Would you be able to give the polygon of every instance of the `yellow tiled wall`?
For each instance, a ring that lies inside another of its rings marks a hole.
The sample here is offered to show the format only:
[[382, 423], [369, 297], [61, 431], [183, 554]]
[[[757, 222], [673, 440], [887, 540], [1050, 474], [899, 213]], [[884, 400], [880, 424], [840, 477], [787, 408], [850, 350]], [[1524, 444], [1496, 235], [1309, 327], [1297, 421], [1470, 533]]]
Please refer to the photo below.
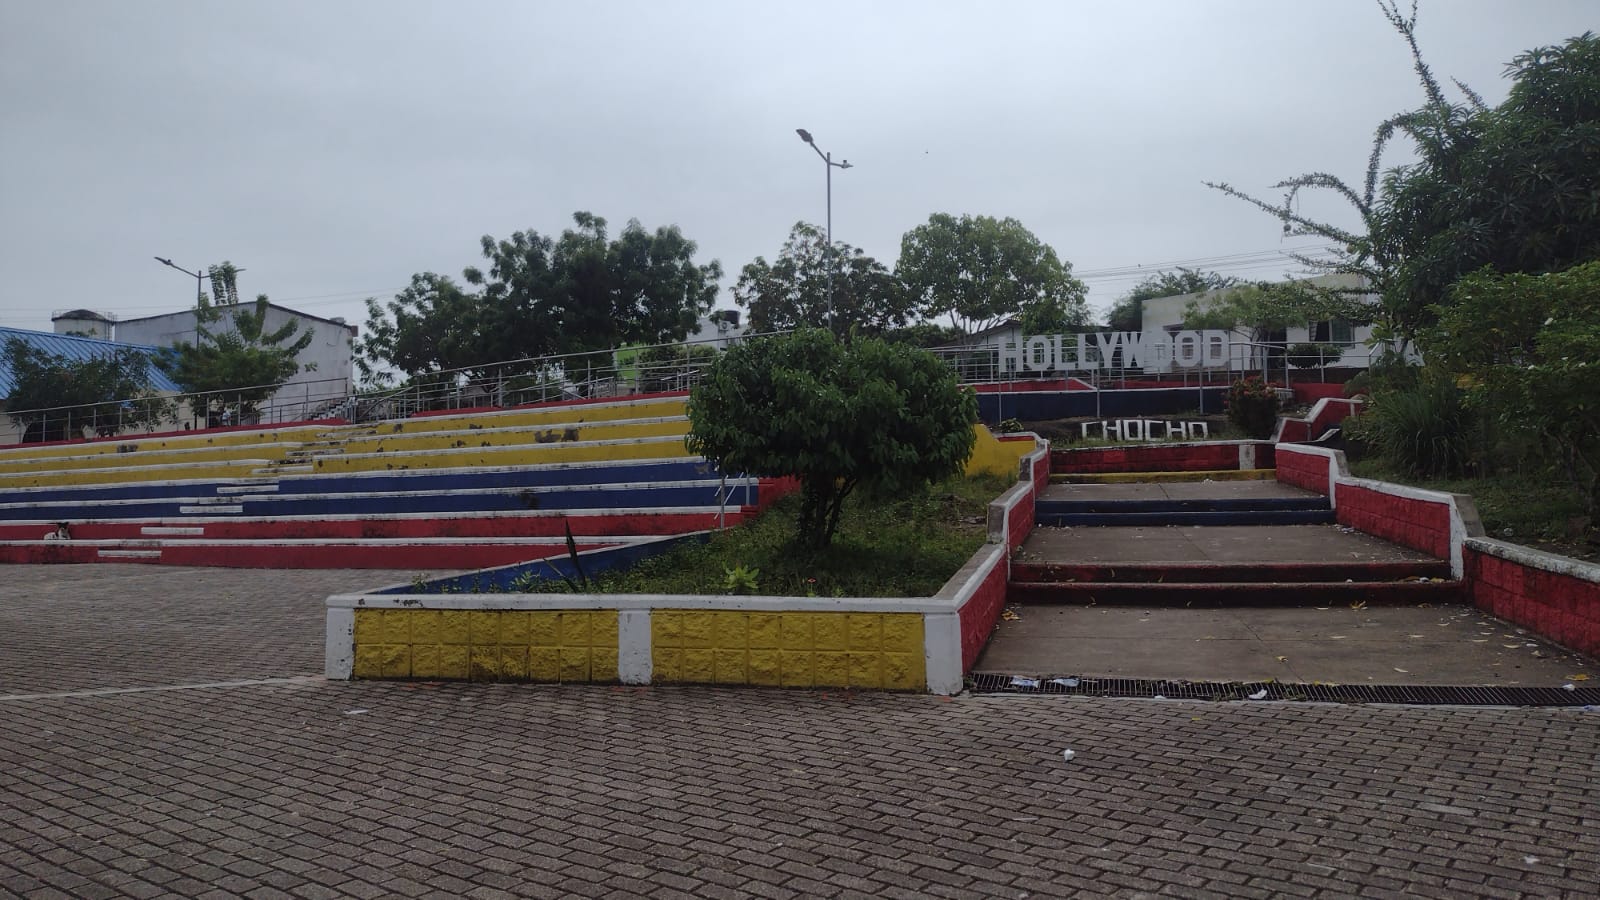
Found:
[[494, 681], [608, 682], [617, 680], [618, 616], [615, 610], [558, 611], [358, 609], [354, 616], [355, 641], [354, 678], [428, 678]]
[[725, 611], [655, 610], [651, 615], [653, 683], [686, 682], [920, 690], [925, 689], [923, 618], [918, 613], [817, 613], [795, 612], [755, 613]]

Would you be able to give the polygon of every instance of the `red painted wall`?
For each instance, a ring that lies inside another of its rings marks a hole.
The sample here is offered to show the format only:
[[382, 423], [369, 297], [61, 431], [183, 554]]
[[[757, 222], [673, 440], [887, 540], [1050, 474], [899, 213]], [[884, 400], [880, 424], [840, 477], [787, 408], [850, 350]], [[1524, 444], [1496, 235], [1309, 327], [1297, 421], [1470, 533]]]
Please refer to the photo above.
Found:
[[1337, 522], [1404, 546], [1441, 558], [1450, 558], [1450, 513], [1447, 504], [1390, 494], [1355, 485], [1341, 483], [1337, 489]]
[[[1133, 446], [1051, 450], [1051, 460], [1053, 472], [1079, 474], [1158, 471], [1193, 471], [1239, 469], [1239, 445], [1231, 443], [1209, 443], [1170, 445], [1156, 443], [1148, 446]], [[1272, 443], [1259, 441], [1256, 445], [1256, 467], [1269, 469], [1274, 464]]]
[[1275, 476], [1277, 481], [1327, 495], [1330, 489], [1330, 461], [1324, 456], [1294, 451], [1293, 447], [1284, 445], [1277, 448], [1275, 455], [1276, 459]]
[[1003, 609], [1007, 593], [1008, 571], [1008, 560], [1003, 560], [995, 566], [984, 580], [977, 591], [959, 611], [963, 672], [970, 672], [992, 633]]
[[1294, 398], [1297, 403], [1311, 403], [1324, 398], [1343, 398], [1345, 385], [1341, 384], [1325, 383], [1300, 383], [1289, 386], [1294, 394]]
[[1476, 550], [1469, 546], [1463, 551], [1469, 593], [1479, 609], [1528, 628], [1550, 639], [1590, 656], [1600, 655], [1600, 584], [1560, 573], [1547, 571]]

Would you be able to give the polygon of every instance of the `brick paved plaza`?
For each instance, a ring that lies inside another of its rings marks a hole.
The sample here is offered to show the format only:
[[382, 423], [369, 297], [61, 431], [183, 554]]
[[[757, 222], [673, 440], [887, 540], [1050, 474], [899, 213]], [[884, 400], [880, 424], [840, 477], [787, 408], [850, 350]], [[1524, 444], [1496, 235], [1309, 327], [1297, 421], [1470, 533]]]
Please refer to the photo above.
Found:
[[409, 579], [409, 573], [263, 571], [91, 565], [5, 568], [0, 593], [0, 894], [45, 897], [782, 896], [1036, 896], [1099, 893], [1241, 896], [1386, 894], [1592, 896], [1600, 891], [1600, 711], [1397, 708], [967, 696], [954, 698], [749, 690], [322, 682], [322, 600], [328, 593]]

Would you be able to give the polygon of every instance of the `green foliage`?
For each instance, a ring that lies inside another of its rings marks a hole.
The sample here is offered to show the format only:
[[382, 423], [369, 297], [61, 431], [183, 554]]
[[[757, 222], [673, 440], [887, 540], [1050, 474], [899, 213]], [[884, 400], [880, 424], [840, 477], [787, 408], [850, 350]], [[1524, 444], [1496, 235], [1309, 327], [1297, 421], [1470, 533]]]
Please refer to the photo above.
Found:
[[959, 218], [941, 212], [904, 235], [896, 271], [918, 310], [928, 318], [948, 316], [952, 326], [972, 335], [1011, 317], [1029, 316], [1054, 331], [1078, 330], [1089, 322], [1085, 285], [1071, 276], [1071, 265], [1060, 261], [1055, 251], [1036, 237], [1016, 219], [965, 215]]
[[174, 344], [170, 351], [158, 358], [158, 365], [187, 393], [209, 395], [195, 401], [204, 408], [208, 420], [229, 410], [242, 422], [256, 417], [259, 404], [274, 393], [287, 380], [302, 369], [295, 357], [312, 342], [314, 331], [309, 328], [298, 336], [299, 322], [292, 319], [273, 331], [265, 330], [270, 305], [265, 295], [259, 295], [252, 309], [233, 303], [212, 304], [202, 295], [196, 313], [196, 341], [191, 344]]
[[696, 382], [714, 363], [718, 355], [717, 350], [709, 345], [663, 345], [648, 348], [638, 354], [636, 360], [639, 390], [643, 392], [653, 392], [682, 390]]
[[909, 316], [909, 298], [899, 282], [882, 263], [846, 243], [835, 241], [830, 251], [824, 230], [801, 221], [793, 227], [775, 262], [769, 264], [762, 256], [745, 266], [733, 290], [736, 304], [749, 309], [751, 330], [759, 333], [823, 325], [842, 337], [851, 333], [878, 335], [902, 326]]
[[1542, 275], [1497, 275], [1486, 270], [1463, 278], [1452, 291], [1448, 303], [1435, 308], [1440, 319], [1428, 338], [1430, 363], [1470, 385], [1468, 399], [1499, 429], [1528, 432], [1545, 442], [1560, 471], [1593, 508], [1600, 507], [1600, 262], [1593, 262], [1561, 272]]
[[1462, 392], [1447, 379], [1425, 375], [1412, 387], [1380, 393], [1373, 398], [1370, 411], [1362, 417], [1361, 437], [1375, 445], [1386, 460], [1400, 470], [1419, 477], [1443, 477], [1458, 476], [1466, 472], [1475, 460], [1475, 447], [1482, 435], [1478, 420], [1466, 402]]
[[798, 476], [803, 484], [798, 540], [805, 545], [824, 546], [832, 539], [844, 502], [858, 486], [880, 495], [906, 495], [959, 471], [972, 452], [977, 398], [959, 386], [953, 371], [929, 353], [873, 339], [842, 345], [823, 329], [805, 329], [786, 335], [752, 340], [728, 350], [690, 395], [688, 449], [708, 458], [724, 471], [771, 477]]
[[[986, 539], [986, 504], [1012, 485], [1012, 480], [987, 475], [975, 477], [957, 476], [938, 483], [931, 490], [900, 497], [866, 499], [859, 495], [846, 504], [835, 539], [827, 548], [796, 547], [792, 525], [802, 503], [799, 495], [786, 496], [756, 520], [712, 535], [705, 544], [688, 544], [623, 571], [599, 572], [590, 591], [603, 593], [715, 594], [728, 592], [727, 572], [739, 566], [759, 574], [759, 592], [773, 596], [881, 597], [932, 596], [961, 568]], [[545, 581], [532, 588], [546, 593], [566, 590], [560, 582]]]
[[1145, 300], [1224, 289], [1238, 284], [1239, 280], [1231, 276], [1180, 267], [1175, 270], [1159, 272], [1142, 280], [1126, 295], [1116, 300], [1108, 312], [1108, 330], [1133, 333], [1142, 330], [1142, 311]]
[[736, 565], [724, 569], [725, 576], [723, 583], [724, 592], [735, 595], [750, 595], [758, 593], [760, 569]]
[[1588, 32], [1561, 45], [1534, 49], [1515, 58], [1505, 71], [1513, 82], [1507, 99], [1497, 107], [1466, 110], [1448, 130], [1422, 145], [1421, 160], [1386, 175], [1376, 220], [1378, 238], [1390, 244], [1400, 261], [1385, 300], [1398, 320], [1424, 342], [1435, 317], [1452, 302], [1455, 281], [1485, 266], [1502, 273], [1540, 273], [1557, 271], [1600, 258], [1600, 90], [1600, 38]]
[[648, 232], [634, 219], [616, 239], [609, 239], [604, 219], [583, 211], [573, 215], [575, 226], [553, 239], [530, 229], [500, 241], [486, 235], [479, 241], [488, 269], [469, 267], [462, 273], [471, 290], [433, 273], [414, 274], [411, 285], [384, 305], [369, 297], [366, 336], [359, 342], [364, 376], [381, 383], [388, 365], [409, 376], [462, 368], [477, 376], [493, 362], [607, 349], [632, 342], [655, 344], [683, 339], [715, 299], [721, 268], [716, 261], [700, 266], [692, 260], [697, 248], [675, 225]]
[[882, 336], [886, 341], [926, 349], [941, 347], [957, 342], [964, 335], [961, 330], [953, 327], [929, 322], [920, 322], [888, 332]]
[[1345, 288], [1320, 286], [1302, 281], [1239, 284], [1207, 297], [1190, 301], [1185, 310], [1184, 328], [1238, 330], [1249, 333], [1254, 340], [1266, 340], [1268, 335], [1294, 325], [1337, 318], [1364, 324], [1371, 322], [1372, 308]]
[[1311, 368], [1337, 364], [1342, 355], [1343, 348], [1337, 345], [1310, 342], [1297, 344], [1288, 347], [1285, 355], [1289, 364], [1297, 368]]
[[1258, 376], [1249, 376], [1231, 384], [1225, 400], [1229, 421], [1250, 437], [1257, 439], [1270, 438], [1275, 428], [1279, 401], [1275, 390]]
[[23, 428], [23, 441], [54, 441], [81, 438], [86, 428], [108, 436], [129, 427], [152, 426], [168, 419], [172, 412], [170, 403], [156, 395], [150, 385], [150, 357], [146, 352], [132, 348], [110, 348], [86, 361], [71, 360], [43, 352], [17, 337], [9, 337], [0, 351], [0, 363], [11, 371], [16, 387], [5, 400], [5, 413]]

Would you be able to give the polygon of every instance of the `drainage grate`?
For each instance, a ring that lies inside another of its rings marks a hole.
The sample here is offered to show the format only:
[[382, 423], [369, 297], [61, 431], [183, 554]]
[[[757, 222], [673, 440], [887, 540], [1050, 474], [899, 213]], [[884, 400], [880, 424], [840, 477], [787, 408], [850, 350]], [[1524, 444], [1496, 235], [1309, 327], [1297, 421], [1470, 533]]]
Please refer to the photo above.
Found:
[[1448, 686], [1210, 682], [975, 673], [971, 677], [971, 689], [977, 693], [1051, 694], [1105, 697], [1152, 698], [1222, 701], [1255, 699], [1343, 703], [1371, 703], [1413, 705], [1454, 705], [1532, 707], [1559, 707], [1600, 706], [1600, 688], [1583, 688]]

